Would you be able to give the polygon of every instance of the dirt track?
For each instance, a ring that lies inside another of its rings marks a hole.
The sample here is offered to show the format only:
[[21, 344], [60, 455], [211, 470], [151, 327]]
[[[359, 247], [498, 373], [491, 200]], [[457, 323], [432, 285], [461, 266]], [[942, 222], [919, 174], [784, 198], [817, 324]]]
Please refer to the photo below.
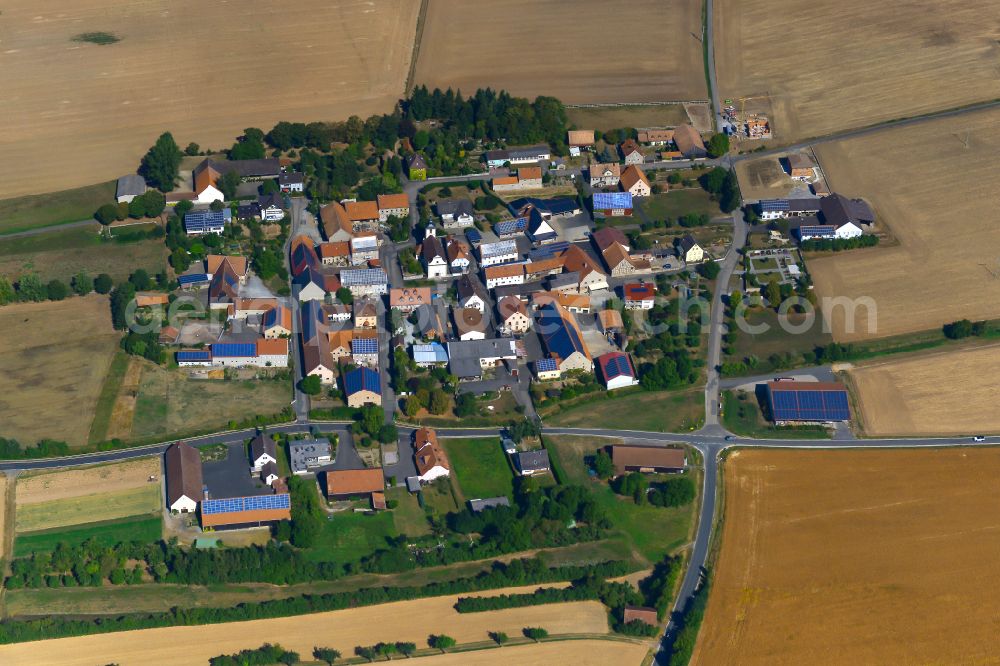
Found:
[[[208, 3], [184, 0], [123, 3], [113, 0], [12, 0], [5, 3], [0, 21], [0, 85], [4, 98], [4, 132], [0, 133], [0, 154], [24, 158], [4, 160], [0, 168], [0, 198], [54, 191], [111, 179], [135, 170], [143, 154], [161, 132], [171, 130], [182, 147], [191, 141], [213, 148], [229, 147], [244, 127], [257, 126], [267, 131], [278, 120], [300, 121], [335, 120], [387, 112], [403, 93], [415, 30], [419, 0], [307, 0], [291, 3], [245, 0], [239, 3]], [[104, 46], [70, 41], [76, 34], [95, 31], [115, 33], [122, 41]]]
[[1000, 471], [1000, 449], [951, 449], [939, 450], [737, 451], [724, 462], [726, 504], [720, 554], [693, 664], [951, 664], [996, 663], [996, 599], [1000, 591], [992, 554], [1000, 551], [1000, 502], [996, 494], [996, 479]]

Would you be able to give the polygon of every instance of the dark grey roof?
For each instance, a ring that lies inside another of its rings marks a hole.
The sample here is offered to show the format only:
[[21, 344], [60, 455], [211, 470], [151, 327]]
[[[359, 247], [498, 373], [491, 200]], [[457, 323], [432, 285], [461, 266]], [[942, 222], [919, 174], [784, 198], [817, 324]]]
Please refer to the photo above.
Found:
[[409, 168], [412, 169], [416, 168], [419, 169], [426, 169], [427, 166], [426, 162], [420, 153], [416, 153], [409, 158]]
[[258, 198], [258, 204], [262, 210], [273, 206], [283, 210], [284, 208], [284, 200], [281, 194], [277, 193], [272, 193], [263, 195]]
[[464, 301], [474, 295], [479, 297], [484, 303], [488, 303], [488, 296], [484, 287], [480, 284], [478, 280], [468, 274], [460, 276], [457, 282], [457, 292], [460, 300]]
[[511, 359], [516, 358], [513, 338], [499, 338], [492, 339], [457, 341], [449, 342], [447, 346], [450, 366], [453, 373], [460, 377], [479, 377], [482, 373], [480, 359], [493, 359], [502, 358]]
[[241, 178], [277, 178], [280, 174], [280, 161], [276, 158], [264, 158], [262, 159], [238, 160], [224, 160], [206, 159], [195, 168], [194, 172], [199, 173], [209, 166], [213, 168], [221, 174], [231, 171], [236, 171]]
[[544, 287], [541, 281], [527, 282], [529, 283], [497, 286], [494, 290], [494, 295], [498, 301], [506, 296], [525, 297], [535, 292], [544, 291]]
[[130, 174], [120, 177], [117, 182], [116, 196], [120, 197], [129, 195], [136, 196], [144, 194], [146, 190], [146, 182], [142, 176], [135, 174]]
[[302, 173], [298, 172], [292, 172], [290, 173], [281, 173], [279, 176], [279, 184], [283, 185], [292, 184], [299, 184], [304, 182], [304, 177]]
[[460, 379], [481, 378], [483, 370], [478, 360], [473, 358], [462, 358], [454, 359], [449, 359], [449, 366], [451, 373]]
[[428, 264], [436, 257], [440, 257], [447, 262], [447, 257], [441, 241], [437, 236], [429, 236], [422, 241], [421, 251], [424, 261]]
[[695, 239], [689, 234], [680, 239], [679, 246], [685, 253], [698, 244]]
[[463, 214], [472, 215], [474, 210], [472, 202], [467, 199], [448, 199], [439, 201], [436, 205], [437, 213], [440, 216], [449, 215], [458, 216]]
[[516, 455], [516, 461], [518, 469], [522, 471], [545, 470], [549, 469], [549, 459], [547, 450], [543, 449], [533, 451], [521, 452]]
[[875, 219], [874, 213], [867, 203], [859, 199], [849, 199], [842, 195], [835, 193], [820, 200], [820, 210], [826, 223], [839, 227], [849, 222], [864, 224], [872, 224]]
[[820, 211], [820, 198], [797, 198], [788, 200], [788, 211], [798, 213], [805, 212], [814, 213]]
[[508, 497], [504, 496], [500, 496], [490, 498], [469, 500], [470, 509], [475, 512], [479, 512], [485, 509], [501, 506], [505, 506], [509, 507], [510, 503]]
[[550, 276], [547, 280], [547, 284], [550, 290], [555, 290], [564, 287], [575, 286], [579, 284], [580, 280], [579, 272], [573, 271]]
[[268, 455], [276, 459], [276, 445], [273, 439], [265, 433], [261, 433], [252, 440], [250, 448], [251, 452], [251, 460], [255, 461], [266, 453]]
[[238, 204], [237, 215], [238, 219], [249, 219], [255, 217], [259, 217], [261, 214], [261, 207], [257, 200], [245, 203]]

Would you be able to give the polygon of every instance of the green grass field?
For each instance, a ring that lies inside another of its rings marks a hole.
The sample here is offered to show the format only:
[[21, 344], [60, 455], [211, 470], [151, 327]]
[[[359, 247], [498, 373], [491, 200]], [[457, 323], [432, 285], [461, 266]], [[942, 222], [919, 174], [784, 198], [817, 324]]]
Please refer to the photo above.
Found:
[[130, 241], [101, 240], [97, 232], [98, 225], [95, 221], [94, 227], [77, 227], [22, 237], [5, 239], [0, 235], [0, 273], [14, 277], [31, 272], [37, 272], [43, 280], [59, 279], [67, 282], [80, 271], [85, 271], [93, 277], [101, 273], [107, 273], [117, 281], [125, 280], [136, 268], [144, 268], [152, 275], [166, 267], [166, 249], [162, 239], [145, 239]]
[[95, 185], [47, 194], [26, 196], [0, 200], [0, 234], [17, 232], [40, 227], [63, 224], [90, 219], [101, 205], [115, 202], [116, 181], [111, 181]]
[[601, 447], [610, 444], [610, 440], [565, 436], [545, 436], [545, 443], [550, 455], [557, 460], [567, 482], [582, 485], [591, 491], [598, 504], [604, 508], [615, 527], [624, 537], [630, 546], [651, 564], [687, 542], [696, 504], [675, 508], [665, 508], [648, 505], [637, 506], [630, 498], [620, 497], [613, 492], [606, 483], [597, 482], [588, 475], [584, 458], [595, 453]]
[[112, 414], [119, 390], [129, 363], [129, 355], [119, 349], [113, 358], [94, 409], [94, 417], [91, 427], [88, 442], [94, 444], [106, 440]]
[[465, 499], [477, 499], [501, 496], [513, 497], [513, 472], [501, 447], [499, 438], [471, 438], [467, 439], [441, 439], [453, 467], [455, 478]]
[[[793, 439], [797, 438], [810, 439], [827, 439], [831, 437], [831, 431], [821, 426], [775, 426], [764, 420], [756, 399], [752, 394], [732, 391], [723, 391], [723, 400], [722, 423], [731, 433], [752, 438]], [[741, 393], [744, 399], [740, 399]]]
[[[668, 219], [675, 221], [681, 215], [703, 213], [711, 217], [721, 214], [718, 204], [712, 201], [708, 192], [700, 188], [684, 188], [639, 199], [639, 205], [650, 219]], [[638, 222], [643, 218], [638, 217]], [[633, 217], [634, 222], [637, 217]]]
[[[753, 327], [768, 326], [767, 330], [761, 333], [753, 334], [744, 331], [737, 327], [737, 336], [728, 359], [739, 361], [752, 354], [765, 361], [771, 354], [788, 352], [799, 353], [811, 351], [818, 346], [824, 346], [832, 342], [832, 335], [823, 331], [822, 314], [816, 311], [812, 326], [802, 332], [793, 334], [782, 328], [777, 314], [772, 308], [760, 308], [749, 309], [745, 316], [746, 323]], [[791, 313], [786, 316], [787, 323], [793, 327], [802, 325], [807, 316]]]
[[393, 522], [396, 533], [413, 537], [422, 536], [430, 533], [430, 527], [426, 514], [420, 505], [416, 495], [410, 492], [404, 487], [395, 487], [386, 491], [387, 501], [395, 500], [399, 503], [392, 511]]
[[153, 542], [162, 538], [162, 520], [160, 516], [135, 516], [130, 518], [80, 525], [72, 527], [47, 530], [20, 535], [15, 538], [14, 557], [26, 556], [36, 552], [50, 552], [60, 541], [74, 545], [92, 538], [102, 545], [109, 546], [128, 541]]
[[460, 489], [457, 493], [450, 477], [445, 477], [434, 482], [423, 486], [420, 493], [425, 506], [429, 508], [438, 515], [443, 516], [449, 513], [458, 511], [463, 507], [459, 505], [464, 502], [464, 497], [460, 495]]
[[160, 486], [156, 484], [147, 484], [140, 487], [117, 491], [18, 506], [16, 511], [15, 528], [18, 533], [31, 532], [88, 523], [92, 522], [96, 515], [108, 520], [149, 514], [160, 511], [162, 506]]
[[345, 511], [328, 516], [314, 546], [304, 553], [305, 557], [311, 561], [354, 562], [380, 548], [387, 547], [387, 539], [396, 535], [391, 512], [380, 512], [374, 515]]
[[570, 406], [546, 418], [546, 423], [553, 426], [574, 427], [596, 427], [652, 431], [675, 432], [697, 429], [703, 423], [704, 395], [700, 390], [691, 389], [680, 392], [647, 392], [628, 395], [624, 397], [593, 401]]

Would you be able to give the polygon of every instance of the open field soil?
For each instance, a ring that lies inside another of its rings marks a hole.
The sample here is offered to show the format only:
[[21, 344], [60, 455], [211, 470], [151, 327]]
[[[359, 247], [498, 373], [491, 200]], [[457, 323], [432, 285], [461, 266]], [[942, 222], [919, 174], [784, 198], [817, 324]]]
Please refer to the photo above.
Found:
[[570, 641], [508, 646], [497, 649], [422, 657], [420, 664], [430, 666], [506, 666], [512, 663], [522, 666], [550, 666], [554, 664], [572, 664], [576, 666], [605, 666], [609, 664], [624, 666], [640, 666], [649, 648], [643, 644], [603, 640], [574, 640]]
[[[0, 31], [3, 47], [0, 83], [7, 101], [0, 154], [31, 155], [31, 159], [6, 160], [0, 171], [0, 196], [6, 197], [78, 187], [135, 171], [144, 152], [162, 131], [171, 131], [182, 147], [190, 141], [217, 148], [230, 145], [244, 127], [255, 126], [268, 130], [277, 121], [342, 120], [349, 116], [388, 112], [403, 92], [410, 64], [419, 0], [374, 0], [370, 2], [333, 3], [310, 0], [287, 6], [260, 0], [239, 3], [155, 2], [123, 5], [113, 0], [82, 0], [78, 2], [14, 0], [5, 4]], [[94, 31], [112, 32], [121, 41], [104, 46], [71, 41], [76, 34]], [[240, 114], [234, 114], [230, 101], [240, 100]], [[260, 94], [265, 80], [268, 93]]]
[[112, 327], [107, 297], [93, 294], [86, 297], [73, 297], [61, 302], [48, 302], [8, 305], [0, 309], [0, 365], [4, 370], [5, 389], [0, 396], [0, 411], [3, 415], [2, 435], [32, 444], [42, 438], [61, 440], [73, 445], [85, 445], [90, 428], [95, 404], [120, 336]]
[[863, 433], [875, 436], [896, 435], [951, 435], [1000, 432], [1000, 413], [995, 405], [1000, 391], [1000, 345], [943, 351], [869, 363], [850, 369], [849, 375], [856, 389]]
[[11, 666], [44, 663], [53, 666], [89, 666], [111, 660], [123, 666], [157, 663], [162, 666], [185, 666], [204, 663], [211, 657], [271, 642], [308, 656], [318, 643], [336, 649], [345, 655], [353, 654], [354, 646], [375, 644], [380, 641], [411, 641], [425, 647], [429, 633], [446, 633], [461, 643], [487, 640], [488, 631], [503, 631], [512, 636], [520, 635], [524, 626], [543, 626], [551, 633], [580, 633], [603, 634], [608, 632], [606, 610], [599, 602], [578, 602], [466, 614], [459, 614], [452, 608], [458, 596], [441, 597], [275, 619], [213, 625], [164, 628], [0, 646], [0, 661]]
[[231, 381], [191, 379], [183, 369], [168, 369], [143, 361], [142, 374], [133, 414], [132, 440], [148, 438], [176, 433], [200, 431], [226, 426], [230, 420], [241, 420], [258, 414], [271, 415], [280, 412], [291, 400], [290, 386], [285, 381], [235, 380]]
[[722, 0], [714, 8], [718, 80], [722, 99], [733, 99], [738, 110], [740, 97], [756, 97], [745, 104], [748, 111], [772, 107], [775, 138], [784, 142], [970, 104], [1000, 97], [1000, 78], [996, 70], [1000, 57], [995, 22], [982, 20], [996, 6], [988, 0], [943, 3], [925, 0], [904, 3], [872, 3], [862, 0], [819, 4], [805, 0]]
[[808, 187], [800, 182], [793, 180], [783, 168], [780, 160], [784, 155], [759, 158], [754, 160], [744, 160], [737, 163], [735, 168], [740, 187], [741, 194], [745, 202], [754, 202], [762, 199], [785, 198], [796, 188], [801, 188], [804, 194], [808, 192]]
[[1000, 146], [1000, 135], [996, 131], [1000, 110], [977, 113], [818, 147], [817, 152], [832, 190], [870, 201], [878, 217], [877, 227], [893, 236], [899, 243], [812, 258], [807, 263], [819, 297], [873, 298], [877, 311], [875, 331], [869, 328], [866, 307], [854, 307], [853, 318], [843, 306], [834, 309], [830, 324], [835, 341], [853, 341], [937, 328], [945, 323], [964, 318], [975, 320], [1000, 317], [1000, 227], [986, 222], [994, 217], [996, 202], [983, 191], [983, 181], [975, 175], [993, 171]]
[[580, 0], [572, 3], [501, 0], [490, 5], [487, 15], [478, 4], [459, 0], [435, 0], [429, 3], [413, 82], [433, 87], [460, 89], [466, 94], [487, 86], [530, 98], [540, 95], [553, 96], [572, 104], [630, 102], [650, 102], [703, 99], [707, 96], [701, 42], [693, 35], [701, 35], [701, 3], [685, 0], [641, 0], [629, 6], [629, 12], [643, 20], [628, 27], [629, 38], [642, 46], [635, 48], [611, 48], [608, 6], [595, 0]]
[[576, 405], [570, 405], [546, 418], [546, 423], [553, 426], [574, 427], [602, 423], [602, 427], [652, 431], [673, 432], [698, 429], [704, 416], [703, 393], [696, 391], [677, 392], [643, 392], [619, 398], [586, 402]]
[[9, 276], [12, 280], [27, 273], [37, 273], [44, 282], [58, 278], [68, 284], [73, 276], [84, 270], [93, 277], [101, 273], [108, 273], [116, 282], [124, 280], [138, 268], [144, 268], [152, 276], [166, 267], [165, 246], [162, 239], [147, 239], [126, 243], [100, 240], [95, 222], [94, 227], [81, 227], [13, 239], [0, 239], [0, 274]]
[[629, 127], [673, 127], [690, 121], [683, 105], [677, 104], [663, 104], [661, 105], [638, 105], [603, 107], [576, 107], [567, 109], [567, 118], [570, 124], [574, 124], [581, 129], [592, 129], [602, 132], [614, 129]]
[[149, 481], [150, 476], [159, 478], [161, 471], [161, 463], [159, 455], [132, 460], [84, 467], [34, 473], [27, 473], [18, 478], [16, 500], [19, 509], [27, 505], [66, 499], [71, 499], [101, 493], [143, 488], [153, 485]]
[[988, 663], [995, 659], [995, 602], [1000, 586], [988, 554], [1000, 550], [1000, 532], [995, 485], [1000, 468], [1000, 449], [788, 451], [745, 450], [732, 453], [724, 464], [725, 511], [720, 554], [693, 664], [763, 664]]

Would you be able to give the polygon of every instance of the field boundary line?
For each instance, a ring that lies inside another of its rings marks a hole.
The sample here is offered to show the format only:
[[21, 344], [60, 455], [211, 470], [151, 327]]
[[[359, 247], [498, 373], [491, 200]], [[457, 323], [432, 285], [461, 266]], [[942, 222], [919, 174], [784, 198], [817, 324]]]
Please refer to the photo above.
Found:
[[642, 106], [666, 106], [690, 104], [710, 104], [710, 100], [702, 99], [695, 99], [691, 100], [670, 100], [635, 102], [618, 102], [596, 103], [574, 104], [564, 104], [564, 108], [593, 108], [597, 109], [604, 108], [616, 108]]
[[416, 21], [413, 47], [411, 51], [411, 60], [408, 72], [407, 77], [404, 83], [404, 95], [409, 96], [415, 84], [415, 75], [425, 26], [429, 0], [421, 0]]

